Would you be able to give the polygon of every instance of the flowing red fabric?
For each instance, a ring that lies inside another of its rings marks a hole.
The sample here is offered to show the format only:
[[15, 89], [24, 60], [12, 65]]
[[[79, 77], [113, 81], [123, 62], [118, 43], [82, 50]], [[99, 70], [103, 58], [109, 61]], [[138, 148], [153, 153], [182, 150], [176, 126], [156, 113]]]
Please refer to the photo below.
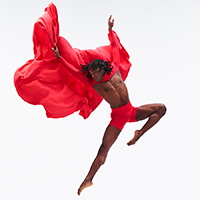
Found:
[[[100, 59], [112, 62], [111, 45], [103, 46], [96, 49], [80, 50], [72, 47], [65, 38], [59, 36], [59, 27], [57, 10], [54, 4], [52, 2], [45, 10], [44, 14], [38, 19], [34, 25], [33, 35], [34, 51], [35, 57], [16, 70], [14, 77], [14, 83], [19, 96], [25, 101], [34, 105], [41, 105], [45, 108], [47, 117], [54, 118], [59, 118], [67, 116], [77, 111], [85, 119], [91, 114], [102, 101], [102, 97], [99, 96], [95, 90], [82, 82], [68, 71], [56, 58], [52, 49], [55, 43], [58, 45], [60, 53], [65, 60], [78, 69], [80, 68], [80, 64], [87, 64], [91, 62], [91, 60]], [[119, 69], [124, 81], [127, 76], [131, 65], [129, 61], [129, 55], [121, 44], [117, 34], [113, 32], [114, 37], [116, 37], [119, 42], [120, 60]]]

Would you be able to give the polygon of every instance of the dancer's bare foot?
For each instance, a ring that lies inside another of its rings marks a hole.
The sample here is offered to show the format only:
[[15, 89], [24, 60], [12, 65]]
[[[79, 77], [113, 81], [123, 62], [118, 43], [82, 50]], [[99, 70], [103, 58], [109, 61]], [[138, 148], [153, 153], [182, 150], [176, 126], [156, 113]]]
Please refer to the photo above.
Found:
[[78, 195], [80, 195], [83, 189], [84, 189], [93, 185], [92, 181], [88, 180], [85, 180], [81, 185], [78, 190]]
[[136, 142], [142, 135], [141, 131], [137, 130], [136, 130], [134, 134], [134, 137], [126, 144], [129, 146], [135, 144]]

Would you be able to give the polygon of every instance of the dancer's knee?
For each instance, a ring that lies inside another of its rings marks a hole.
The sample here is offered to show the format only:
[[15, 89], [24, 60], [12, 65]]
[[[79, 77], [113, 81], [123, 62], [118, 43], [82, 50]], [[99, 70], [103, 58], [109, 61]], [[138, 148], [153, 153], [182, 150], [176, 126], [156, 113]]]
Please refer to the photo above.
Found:
[[107, 155], [108, 150], [106, 148], [102, 143], [100, 150], [98, 154], [99, 160], [100, 165], [103, 165], [105, 162]]
[[99, 155], [99, 161], [100, 165], [103, 165], [105, 163], [107, 155], [103, 154], [104, 155]]
[[161, 105], [160, 108], [160, 112], [161, 116], [164, 116], [167, 110], [166, 106], [163, 104], [159, 104]]

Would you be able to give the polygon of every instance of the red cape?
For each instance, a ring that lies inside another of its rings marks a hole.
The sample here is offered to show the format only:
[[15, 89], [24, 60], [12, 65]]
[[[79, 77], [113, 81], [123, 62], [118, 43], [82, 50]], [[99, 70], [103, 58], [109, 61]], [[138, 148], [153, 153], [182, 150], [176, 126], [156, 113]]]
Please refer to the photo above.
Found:
[[[41, 105], [45, 108], [47, 117], [54, 118], [58, 118], [67, 116], [77, 111], [81, 111], [78, 113], [86, 119], [96, 108], [101, 103], [102, 99], [92, 87], [89, 87], [67, 71], [57, 60], [51, 47], [54, 47], [54, 43], [57, 43], [62, 57], [64, 58], [77, 68], [82, 64], [87, 64], [91, 62], [91, 60], [100, 59], [108, 61], [112, 61], [111, 51], [111, 47], [110, 45], [99, 47], [94, 50], [81, 50], [73, 48], [73, 52], [70, 45], [67, 40], [59, 36], [59, 27], [57, 10], [54, 4], [52, 2], [45, 10], [44, 14], [38, 19], [34, 25], [33, 35], [34, 51], [35, 57], [16, 70], [14, 77], [14, 83], [19, 96], [25, 101], [31, 104], [37, 105]], [[131, 64], [129, 61], [129, 55], [121, 44], [116, 32], [115, 35], [119, 42], [120, 56], [120, 64], [119, 69], [124, 81], [128, 74]], [[70, 49], [71, 54], [69, 59], [69, 54], [67, 53]]]

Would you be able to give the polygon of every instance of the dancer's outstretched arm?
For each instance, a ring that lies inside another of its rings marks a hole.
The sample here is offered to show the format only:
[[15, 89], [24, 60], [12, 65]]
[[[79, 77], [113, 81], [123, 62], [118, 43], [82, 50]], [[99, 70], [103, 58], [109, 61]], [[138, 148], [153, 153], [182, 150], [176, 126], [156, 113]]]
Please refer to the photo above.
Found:
[[54, 51], [56, 57], [63, 66], [73, 75], [84, 83], [92, 87], [92, 84], [90, 83], [93, 81], [88, 78], [82, 73], [81, 73], [80, 69], [78, 69], [68, 62], [60, 55], [59, 50], [56, 44], [54, 44], [54, 48], [51, 49]]

